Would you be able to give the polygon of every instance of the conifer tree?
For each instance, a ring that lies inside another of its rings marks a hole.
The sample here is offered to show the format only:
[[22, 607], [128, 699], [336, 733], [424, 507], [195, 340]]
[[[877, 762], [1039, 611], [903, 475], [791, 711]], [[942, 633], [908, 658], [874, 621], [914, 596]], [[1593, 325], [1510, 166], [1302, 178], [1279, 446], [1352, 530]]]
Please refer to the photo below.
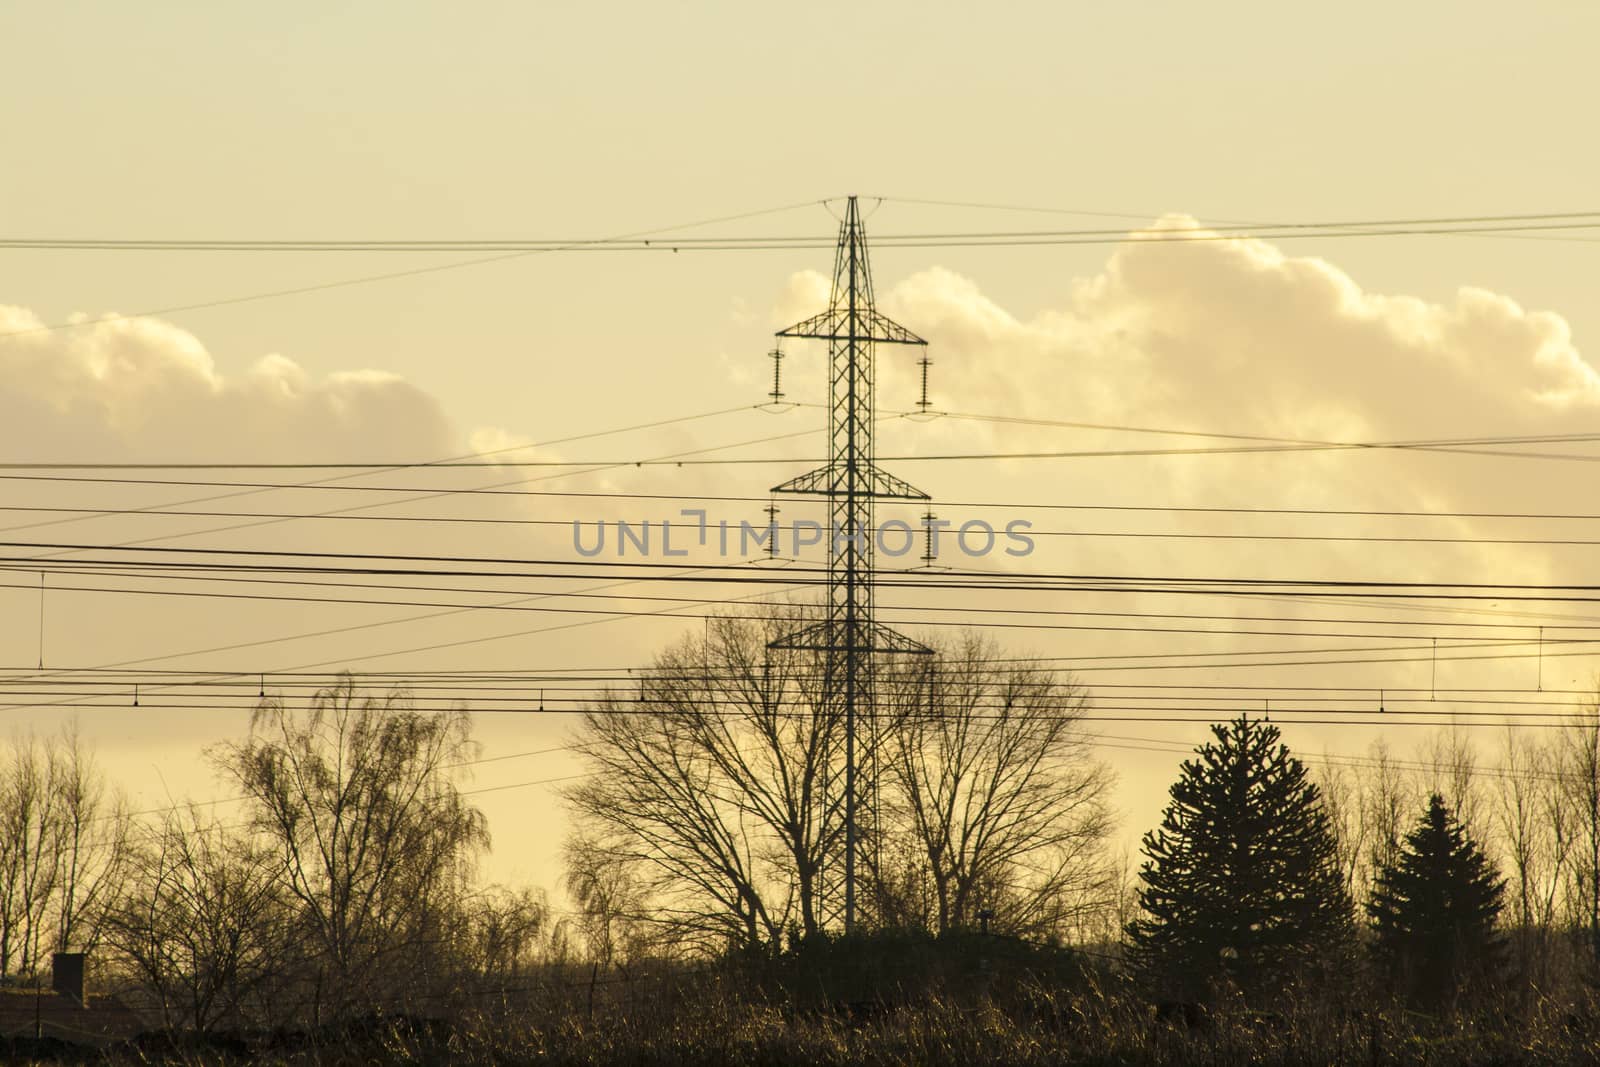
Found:
[[1144, 835], [1140, 898], [1144, 914], [1127, 927], [1137, 962], [1160, 996], [1209, 1000], [1222, 984], [1235, 986], [1249, 999], [1260, 1001], [1313, 961], [1339, 959], [1350, 942], [1353, 908], [1336, 862], [1335, 839], [1317, 787], [1308, 780], [1305, 768], [1280, 741], [1280, 731], [1270, 723], [1242, 716], [1225, 725], [1212, 725], [1215, 739], [1197, 748], [1197, 758], [1185, 761], [1159, 829]]
[[1366, 910], [1374, 925], [1377, 955], [1398, 991], [1416, 1003], [1437, 1007], [1491, 976], [1504, 951], [1494, 927], [1503, 903], [1505, 881], [1438, 794], [1431, 795], [1427, 812], [1408, 836], [1395, 863], [1379, 871], [1376, 888]]

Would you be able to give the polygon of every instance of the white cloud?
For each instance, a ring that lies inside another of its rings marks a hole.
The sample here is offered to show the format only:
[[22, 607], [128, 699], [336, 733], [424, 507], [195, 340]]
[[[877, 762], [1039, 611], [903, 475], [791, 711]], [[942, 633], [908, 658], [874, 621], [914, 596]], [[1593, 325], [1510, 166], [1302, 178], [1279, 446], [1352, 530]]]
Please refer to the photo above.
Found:
[[461, 437], [435, 399], [391, 374], [374, 370], [351, 371], [315, 381], [293, 360], [278, 354], [265, 355], [241, 376], [223, 376], [201, 342], [189, 332], [155, 319], [132, 318], [46, 332], [36, 316], [21, 308], [0, 306], [0, 452], [15, 460], [213, 460], [242, 461], [427, 459], [462, 451]]
[[[935, 407], [1036, 419], [1335, 441], [1415, 440], [1590, 432], [1600, 411], [1600, 376], [1575, 348], [1567, 322], [1557, 313], [1527, 310], [1507, 296], [1466, 287], [1445, 303], [1370, 291], [1325, 258], [1291, 255], [1257, 240], [1172, 242], [1133, 240], [1117, 248], [1099, 274], [1075, 282], [1060, 307], [1024, 321], [1011, 316], [970, 280], [939, 267], [914, 274], [885, 293], [884, 310], [931, 341]], [[904, 465], [897, 472], [943, 499], [1420, 511], [1572, 510], [1591, 469], [1585, 462], [1363, 450], [1348, 451], [1027, 461], [967, 467]], [[1033, 568], [1153, 574], [1214, 574], [1473, 581], [1589, 581], [1598, 575], [1580, 548], [1523, 545], [1069, 539], [1052, 543], [1053, 561], [1035, 557]], [[1547, 523], [1468, 519], [1147, 516], [1125, 513], [1058, 513], [1039, 522], [1078, 529], [1507, 539], [1561, 536]], [[889, 431], [896, 452], [1217, 448], [1248, 441], [945, 421]], [[879, 353], [881, 406], [905, 409], [916, 394], [915, 361], [888, 349]], [[1189, 219], [1169, 218], [1158, 224], [1203, 233]], [[1554, 444], [1533, 451], [1582, 453], [1583, 445]]]
[[[1554, 313], [1528, 311], [1506, 296], [1463, 287], [1452, 304], [1430, 304], [1409, 296], [1372, 293], [1324, 258], [1290, 256], [1257, 240], [1170, 242], [1135, 240], [1118, 248], [1101, 274], [1076, 283], [1064, 308], [1020, 324], [964, 279], [940, 268], [924, 271], [895, 287], [889, 297], [898, 317], [935, 341], [942, 373], [955, 381], [954, 395], [1022, 406], [1030, 415], [1087, 418], [1090, 414], [1235, 432], [1315, 435], [1364, 428], [1369, 435], [1403, 437], [1513, 433], [1535, 427], [1548, 432], [1552, 418], [1571, 425], [1600, 409], [1600, 375], [1575, 351], [1566, 321]], [[1159, 228], [1185, 227], [1203, 237], [1191, 219], [1163, 219]]]

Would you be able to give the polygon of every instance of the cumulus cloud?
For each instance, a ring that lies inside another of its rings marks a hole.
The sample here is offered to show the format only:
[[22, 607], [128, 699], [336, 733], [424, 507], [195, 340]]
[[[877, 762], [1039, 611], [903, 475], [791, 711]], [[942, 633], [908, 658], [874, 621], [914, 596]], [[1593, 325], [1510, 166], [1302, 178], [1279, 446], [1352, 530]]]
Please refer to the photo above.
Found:
[[[1467, 286], [1445, 303], [1369, 290], [1326, 258], [1290, 255], [1258, 239], [1158, 241], [1141, 238], [1158, 231], [1213, 237], [1190, 218], [1171, 215], [1117, 248], [1100, 271], [1071, 285], [1056, 308], [1020, 320], [965, 276], [937, 266], [912, 275], [882, 294], [885, 310], [932, 341], [934, 405], [948, 410], [1270, 437], [1347, 441], [1418, 440], [1583, 431], [1600, 411], [1600, 376], [1575, 348], [1567, 322], [1556, 313], [1526, 309], [1507, 296]], [[1121, 496], [1143, 489], [1169, 501], [1444, 509], [1530, 501], [1582, 476], [1580, 464], [1382, 453], [1374, 460], [1338, 453], [1255, 459], [1202, 457], [1154, 462], [1091, 461], [1026, 468], [1036, 487]], [[911, 451], [986, 442], [1000, 448], [1150, 448], [1227, 445], [1225, 440], [997, 426], [952, 421], [893, 436]], [[774, 319], [788, 322], [812, 313], [826, 301], [827, 279], [813, 271], [794, 275], [775, 303]], [[916, 393], [914, 360], [888, 349], [879, 354], [880, 405], [907, 409]]]
[[[1020, 323], [984, 297], [971, 282], [940, 269], [916, 274], [893, 289], [891, 301], [949, 354], [941, 368], [956, 380], [956, 392], [1014, 402], [1037, 414], [1093, 408], [1101, 414], [1179, 417], [1196, 428], [1311, 435], [1335, 428], [1384, 436], [1465, 436], [1581, 422], [1600, 409], [1600, 376], [1576, 351], [1565, 319], [1550, 312], [1528, 311], [1506, 296], [1464, 287], [1448, 305], [1368, 291], [1324, 258], [1290, 256], [1261, 240], [1160, 242], [1136, 237], [1114, 253], [1102, 273], [1074, 284], [1063, 308]], [[1205, 234], [1192, 219], [1172, 216], [1154, 228]]]
[[[1094, 275], [1074, 281], [1053, 309], [1024, 320], [1009, 313], [970, 279], [940, 267], [913, 274], [884, 293], [884, 310], [931, 340], [935, 407], [1032, 419], [1330, 441], [1404, 441], [1591, 432], [1600, 409], [1600, 375], [1578, 350], [1561, 315], [1527, 308], [1505, 295], [1465, 286], [1444, 302], [1372, 291], [1324, 257], [1292, 255], [1257, 239], [1158, 243], [1134, 235]], [[895, 471], [942, 499], [1092, 504], [1442, 512], [1576, 511], [1592, 465], [1585, 462], [1422, 452], [1340, 451], [1023, 461], [972, 466], [902, 464]], [[1079, 533], [1289, 535], [1287, 540], [1043, 537], [1029, 570], [1102, 573], [1500, 582], [1589, 582], [1600, 578], [1591, 550], [1570, 546], [1503, 543], [1572, 536], [1575, 529], [1530, 521], [1468, 517], [1223, 515], [1122, 512], [1032, 512], [1036, 526]], [[1171, 449], [1247, 446], [1245, 441], [945, 419], [912, 427], [888, 426], [879, 452]], [[1083, 632], [1048, 638], [1080, 653], [1264, 646], [1259, 636], [1223, 643], [1191, 636], [1152, 643]], [[880, 352], [880, 404], [906, 408], [915, 394], [915, 362]], [[1438, 620], [1441, 629], [1412, 628], [1409, 634], [1463, 633], [1444, 624], [1471, 617], [1392, 604], [1372, 618]], [[1079, 595], [1073, 605], [1120, 610], [1179, 611], [1172, 598], [1092, 603]], [[1328, 617], [1328, 606], [1278, 602], [1266, 614]], [[1187, 609], [1261, 614], [1262, 603], [1223, 600]], [[1205, 233], [1192, 219], [1172, 216], [1151, 227]], [[1510, 625], [1530, 623], [1506, 603], [1502, 615], [1475, 617]], [[1580, 443], [1555, 443], [1527, 450], [1582, 454]], [[1483, 665], [1483, 670], [1524, 671], [1513, 662]]]
[[102, 322], [66, 330], [46, 331], [37, 317], [25, 309], [0, 305], [0, 450], [15, 460], [183, 460], [254, 461], [430, 459], [462, 451], [464, 440], [435, 399], [391, 374], [373, 370], [351, 371], [316, 381], [296, 362], [277, 353], [263, 356], [242, 375], [222, 375], [202, 343], [191, 333], [159, 320], [139, 318]]
[[[973, 282], [940, 268], [921, 272], [896, 285], [886, 300], [892, 313], [934, 341], [937, 392], [961, 401], [942, 406], [1056, 419], [1276, 437], [1347, 441], [1414, 440], [1576, 432], [1590, 429], [1600, 406], [1600, 376], [1575, 348], [1567, 323], [1559, 314], [1525, 309], [1504, 295], [1463, 287], [1448, 304], [1368, 291], [1325, 258], [1291, 256], [1260, 240], [1159, 242], [1135, 238], [1117, 249], [1099, 274], [1075, 282], [1059, 308], [1022, 322], [988, 299]], [[1169, 461], [1139, 467], [1181, 497], [1370, 501], [1376, 493], [1394, 505], [1431, 493], [1436, 505], [1507, 492], [1530, 494], [1580, 475], [1577, 464], [1410, 456], [1387, 452], [1375, 463], [1340, 455], [1304, 455], [1294, 460]], [[1220, 446], [1227, 441], [1144, 435], [1090, 436], [1032, 430], [998, 430], [992, 439], [1013, 444], [1108, 447]], [[909, 380], [910, 363], [882, 360], [889, 379]], [[1174, 216], [1157, 225], [1204, 234], [1192, 220]], [[1405, 492], [1386, 492], [1379, 479], [1413, 482]], [[1073, 474], [1092, 486], [1098, 479], [1084, 463]]]

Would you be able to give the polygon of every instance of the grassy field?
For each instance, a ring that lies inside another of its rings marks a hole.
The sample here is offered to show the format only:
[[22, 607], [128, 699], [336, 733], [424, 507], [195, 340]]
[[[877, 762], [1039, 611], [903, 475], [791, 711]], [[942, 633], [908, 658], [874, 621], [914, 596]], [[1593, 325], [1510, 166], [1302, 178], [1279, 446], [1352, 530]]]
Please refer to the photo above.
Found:
[[0, 1063], [54, 1062], [210, 1065], [245, 1063], [282, 1067], [350, 1067], [374, 1065], [462, 1065], [466, 1067], [565, 1064], [949, 1065], [963, 1067], [986, 1063], [1096, 1065], [1280, 1064], [1289, 1067], [1343, 1064], [1471, 1065], [1600, 1064], [1600, 1009], [1537, 1000], [1445, 1017], [1317, 995], [1281, 996], [1271, 1011], [1174, 1005], [1158, 1010], [1111, 963], [1076, 953], [999, 940], [877, 938], [868, 943], [826, 943], [775, 958], [733, 959], [693, 968], [663, 964], [604, 973], [586, 968], [551, 969], [512, 984], [413, 996], [408, 1004], [335, 1025], [218, 1034], [204, 1041], [189, 1035], [147, 1034], [142, 1041], [99, 1050], [0, 1044]]
[[[67, 1056], [68, 1062], [219, 1064], [247, 1062], [285, 1067], [429, 1064], [486, 1067], [545, 1064], [830, 1064], [919, 1064], [970, 1067], [974, 1064], [1278, 1064], [1307, 1067], [1319, 1064], [1563, 1064], [1600, 1062], [1600, 1043], [1556, 1021], [1530, 1028], [1438, 1023], [1428, 1019], [1375, 1015], [1357, 1019], [1221, 1016], [1202, 1030], [1154, 1023], [1148, 1010], [1111, 1011], [1093, 1018], [1074, 1005], [1064, 1005], [1059, 1018], [1022, 1018], [993, 1004], [972, 1007], [936, 1001], [885, 1011], [874, 1019], [853, 1018], [847, 1013], [799, 1016], [779, 1008], [740, 1004], [712, 989], [699, 994], [636, 1006], [629, 1014], [598, 1012], [592, 1017], [576, 1005], [559, 1017], [530, 1018], [521, 1012], [486, 1014], [443, 1026], [398, 1025], [373, 1029], [359, 1039], [299, 1048], [178, 1047], [116, 1050]], [[20, 1047], [5, 1062], [62, 1062], [56, 1058], [36, 1060]]]

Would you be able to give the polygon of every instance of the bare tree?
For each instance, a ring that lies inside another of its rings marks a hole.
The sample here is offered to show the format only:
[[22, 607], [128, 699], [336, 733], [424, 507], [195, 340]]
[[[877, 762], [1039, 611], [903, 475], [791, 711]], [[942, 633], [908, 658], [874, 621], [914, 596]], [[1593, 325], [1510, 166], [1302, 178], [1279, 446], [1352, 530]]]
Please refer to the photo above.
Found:
[[108, 915], [107, 941], [129, 963], [158, 1005], [165, 1025], [205, 1031], [223, 1022], [243, 1019], [251, 996], [282, 976], [289, 964], [290, 918], [275, 859], [251, 833], [232, 830], [203, 819], [197, 807], [168, 812], [130, 852], [129, 879]]
[[1393, 867], [1398, 863], [1403, 840], [1419, 796], [1416, 784], [1392, 754], [1385, 739], [1379, 738], [1369, 747], [1369, 760], [1361, 806], [1361, 836], [1366, 847], [1361, 880], [1364, 896], [1368, 895], [1379, 871]]
[[580, 834], [570, 835], [564, 847], [565, 889], [577, 906], [577, 922], [588, 960], [603, 968], [625, 965], [648, 950], [652, 943], [643, 879], [638, 876], [637, 861], [629, 861]]
[[1536, 988], [1545, 986], [1549, 973], [1550, 937], [1555, 918], [1555, 906], [1571, 844], [1571, 827], [1565, 805], [1560, 802], [1561, 779], [1557, 769], [1557, 754], [1552, 748], [1531, 740], [1515, 726], [1508, 724], [1503, 735], [1501, 765], [1496, 772], [1493, 810], [1497, 841], [1510, 877], [1509, 902], [1516, 918], [1515, 945], [1524, 980]]
[[[585, 714], [576, 742], [592, 773], [567, 795], [580, 826], [585, 862], [604, 857], [599, 869], [634, 872], [657, 920], [706, 946], [776, 944], [788, 933], [813, 935], [830, 921], [843, 848], [840, 710], [821, 693], [824, 667], [818, 655], [767, 648], [797, 620], [726, 617], [711, 620], [705, 637], [688, 639], [659, 658], [634, 693], [610, 691]], [[1065, 930], [1091, 906], [1110, 905], [1113, 887], [1100, 849], [1107, 831], [1104, 769], [1087, 756], [1080, 691], [1054, 677], [1000, 669], [993, 650], [974, 640], [954, 646], [936, 681], [914, 670], [879, 664], [859, 738], [861, 855], [866, 890], [861, 901], [876, 921], [918, 923], [940, 928], [974, 922], [978, 908], [992, 908], [1012, 930]]]
[[111, 796], [74, 726], [42, 741], [31, 735], [13, 736], [0, 758], [0, 923], [0, 976], [35, 974], [49, 951], [93, 948], [99, 937], [102, 918], [122, 871], [129, 822], [120, 796]]
[[63, 731], [52, 755], [53, 780], [57, 799], [57, 846], [59, 871], [55, 921], [55, 948], [61, 951], [76, 950], [92, 952], [100, 940], [105, 915], [120, 887], [127, 860], [131, 821], [122, 795], [109, 795], [105, 781], [73, 723]]
[[709, 948], [729, 942], [748, 945], [777, 943], [792, 922], [808, 935], [821, 927], [820, 879], [826, 857], [836, 850], [841, 829], [836, 806], [823, 788], [830, 772], [838, 717], [821, 700], [810, 656], [794, 652], [769, 652], [767, 644], [795, 625], [792, 617], [757, 621], [732, 617], [711, 619], [705, 636], [686, 640], [662, 655], [642, 677], [638, 693], [608, 692], [585, 713], [575, 743], [592, 774], [566, 795], [589, 846], [638, 872], [655, 901], [658, 919]]
[[1458, 724], [1453, 723], [1447, 728], [1442, 728], [1431, 735], [1423, 753], [1423, 761], [1428, 766], [1429, 792], [1441, 795], [1463, 825], [1478, 838], [1486, 837], [1487, 828], [1484, 824], [1482, 788], [1479, 781], [1477, 752], [1470, 737]]
[[1538, 779], [1537, 809], [1539, 821], [1544, 828], [1547, 853], [1541, 894], [1535, 901], [1537, 922], [1546, 932], [1557, 928], [1563, 895], [1568, 887], [1580, 832], [1579, 820], [1567, 799], [1567, 781], [1562, 769], [1561, 742], [1557, 736], [1543, 746], [1538, 763], [1547, 770]]
[[883, 834], [905, 834], [915, 845], [916, 869], [926, 872], [935, 907], [926, 924], [938, 931], [976, 925], [979, 911], [990, 912], [997, 927], [1018, 933], [1063, 935], [1114, 905], [1114, 876], [1103, 847], [1111, 825], [1105, 797], [1111, 783], [1108, 769], [1091, 755], [1082, 720], [1089, 701], [1081, 688], [1051, 672], [1007, 665], [992, 642], [968, 633], [941, 649], [932, 663], [902, 667], [885, 695], [892, 700], [882, 755], [894, 787]]
[[1370, 821], [1365, 815], [1364, 783], [1358, 769], [1339, 762], [1326, 752], [1313, 774], [1323, 798], [1323, 806], [1335, 835], [1337, 863], [1343, 874], [1346, 892], [1352, 902], [1360, 902], [1366, 890], [1365, 859], [1368, 853], [1368, 835], [1371, 831]]
[[42, 949], [46, 942], [47, 912], [60, 868], [57, 857], [59, 798], [53, 782], [53, 763], [47, 748], [31, 735], [11, 739], [4, 781], [0, 783], [0, 911], [0, 975], [31, 974], [37, 970]]
[[563, 925], [555, 921], [542, 892], [527, 888], [515, 890], [495, 885], [478, 893], [466, 905], [467, 930], [469, 938], [467, 961], [479, 979], [502, 982], [525, 976], [537, 964], [562, 953]]
[[430, 716], [411, 711], [403, 694], [365, 695], [348, 676], [314, 696], [305, 712], [297, 712], [278, 699], [264, 699], [253, 715], [249, 738], [213, 750], [216, 767], [246, 795], [253, 827], [269, 850], [285, 887], [297, 903], [301, 922], [318, 955], [315, 1011], [347, 1009], [399, 981], [402, 964], [428, 958], [423, 950], [443, 936], [440, 926], [459, 899], [468, 865], [488, 842], [483, 815], [468, 804], [454, 783], [453, 771], [472, 751], [469, 716], [463, 709]]
[[1600, 694], [1590, 699], [1560, 732], [1560, 772], [1566, 810], [1571, 813], [1573, 826], [1573, 861], [1569, 868], [1569, 908], [1574, 924], [1588, 937], [1590, 965], [1600, 966]]

